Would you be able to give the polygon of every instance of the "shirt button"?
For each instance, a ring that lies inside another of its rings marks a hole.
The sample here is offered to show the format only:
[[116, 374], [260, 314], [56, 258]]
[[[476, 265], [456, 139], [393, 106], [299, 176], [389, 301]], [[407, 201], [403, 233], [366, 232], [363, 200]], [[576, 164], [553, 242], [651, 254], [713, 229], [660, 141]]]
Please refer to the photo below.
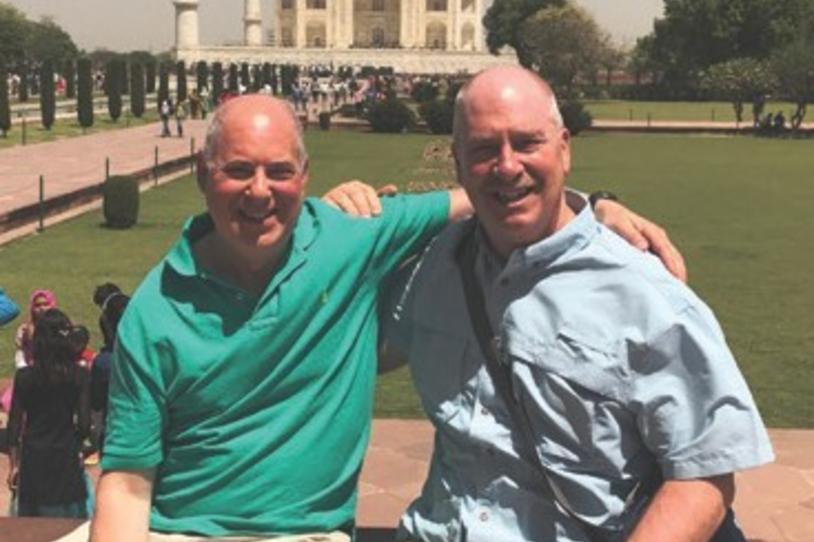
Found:
[[490, 413], [489, 412], [485, 407], [481, 407], [480, 411], [481, 415], [486, 416]]
[[488, 513], [484, 511], [479, 515], [479, 519], [483, 522], [484, 522], [488, 521], [489, 517]]

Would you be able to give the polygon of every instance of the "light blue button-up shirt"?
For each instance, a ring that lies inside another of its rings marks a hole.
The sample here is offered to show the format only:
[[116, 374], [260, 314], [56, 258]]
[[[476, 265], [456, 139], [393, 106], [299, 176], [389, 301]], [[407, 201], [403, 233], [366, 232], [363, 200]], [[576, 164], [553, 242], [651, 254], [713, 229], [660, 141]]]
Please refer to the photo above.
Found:
[[514, 252], [505, 265], [481, 242], [475, 267], [493, 327], [500, 332], [502, 362], [511, 364], [514, 391], [526, 411], [535, 439], [535, 451], [560, 494], [558, 501], [523, 447], [519, 430], [493, 386], [471, 326], [454, 253], [468, 227], [464, 224], [450, 225], [431, 246], [409, 280], [384, 329], [389, 342], [409, 356], [412, 374], [424, 407], [436, 430], [434, 452], [423, 492], [403, 516], [399, 537], [423, 540], [586, 542], [583, 526], [559, 505], [563, 503], [584, 521], [607, 527], [618, 527], [622, 512], [645, 497], [635, 489], [648, 478], [686, 479], [713, 476], [760, 465], [773, 460], [771, 445], [753, 399], [711, 311], [693, 292], [666, 272], [657, 259], [636, 249], [596, 222], [589, 208], [584, 210], [562, 230], [538, 243]]

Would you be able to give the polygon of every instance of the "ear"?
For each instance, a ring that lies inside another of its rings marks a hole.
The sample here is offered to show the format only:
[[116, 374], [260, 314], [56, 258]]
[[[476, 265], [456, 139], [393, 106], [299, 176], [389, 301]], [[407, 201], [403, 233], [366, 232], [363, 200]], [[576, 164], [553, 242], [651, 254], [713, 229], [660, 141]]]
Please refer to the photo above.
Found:
[[451, 149], [455, 167], [455, 172], [456, 182], [461, 186], [463, 186], [462, 180], [463, 178], [463, 170], [459, 156], [459, 148], [457, 143], [454, 139], [451, 148]]
[[571, 138], [569, 130], [567, 128], [563, 128], [561, 132], [561, 139], [560, 143], [561, 147], [561, 154], [563, 170], [566, 176], [570, 174], [571, 166], [571, 151], [570, 144]]
[[310, 173], [310, 159], [307, 157], [302, 167], [302, 182], [304, 189], [308, 184]]
[[197, 152], [195, 157], [196, 161], [196, 178], [199, 189], [201, 192], [205, 192], [206, 187], [209, 176], [209, 171], [205, 160], [203, 156], [203, 151]]

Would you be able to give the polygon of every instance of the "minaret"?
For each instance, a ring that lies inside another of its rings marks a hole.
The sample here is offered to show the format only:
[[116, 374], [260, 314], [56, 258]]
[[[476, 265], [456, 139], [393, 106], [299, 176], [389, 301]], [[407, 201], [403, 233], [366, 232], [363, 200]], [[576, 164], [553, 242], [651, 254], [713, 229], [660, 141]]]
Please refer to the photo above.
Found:
[[244, 7], [244, 42], [246, 46], [255, 47], [263, 46], [261, 6], [260, 0], [245, 0]]
[[196, 49], [199, 45], [198, 4], [199, 0], [174, 0], [174, 4], [176, 12], [176, 29], [175, 46], [176, 50], [187, 49]]

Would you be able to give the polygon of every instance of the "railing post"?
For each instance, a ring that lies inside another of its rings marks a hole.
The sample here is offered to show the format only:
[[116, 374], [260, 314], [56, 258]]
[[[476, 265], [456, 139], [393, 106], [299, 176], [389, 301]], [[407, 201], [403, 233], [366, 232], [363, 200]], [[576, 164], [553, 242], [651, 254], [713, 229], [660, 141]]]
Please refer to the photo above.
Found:
[[157, 144], [154, 149], [154, 165], [153, 169], [154, 183], [156, 187], [158, 184], [158, 175], [159, 153], [159, 149]]
[[109, 180], [110, 176], [110, 158], [106, 156], [105, 165], [105, 181]]
[[25, 146], [27, 142], [27, 120], [26, 116], [24, 112], [21, 112], [20, 114], [22, 118], [22, 129], [21, 131], [22, 145]]
[[193, 136], [190, 141], [190, 174], [194, 173], [195, 161], [195, 139]]
[[41, 232], [44, 230], [44, 211], [45, 213], [44, 204], [44, 175], [41, 174], [39, 177], [39, 220], [38, 231]]

